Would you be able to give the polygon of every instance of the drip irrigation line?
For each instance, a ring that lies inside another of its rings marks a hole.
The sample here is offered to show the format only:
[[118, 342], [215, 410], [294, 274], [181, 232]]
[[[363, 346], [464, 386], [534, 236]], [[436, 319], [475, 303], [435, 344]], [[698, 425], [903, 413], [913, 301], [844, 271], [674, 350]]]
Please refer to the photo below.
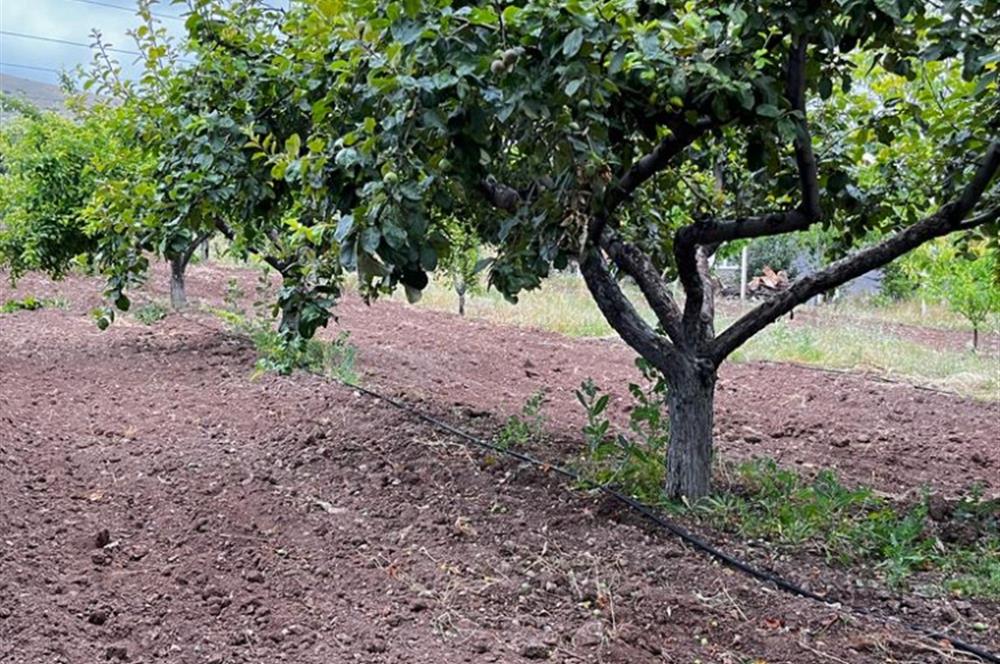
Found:
[[431, 415], [425, 413], [399, 400], [350, 382], [335, 379], [344, 386], [386, 403], [433, 426], [438, 429], [452, 434], [477, 447], [510, 457], [538, 468], [545, 472], [552, 472], [604, 494], [626, 506], [662, 529], [674, 535], [690, 546], [729, 567], [765, 583], [769, 583], [790, 594], [821, 603], [828, 606], [842, 608], [853, 614], [872, 617], [893, 622], [919, 635], [938, 641], [948, 642], [955, 650], [970, 654], [992, 664], [1000, 664], [1000, 656], [981, 647], [932, 629], [908, 623], [898, 617], [881, 615], [873, 608], [851, 606], [820, 595], [776, 574], [756, 567], [749, 563], [721, 550], [679, 525], [669, 520], [654, 508], [612, 487], [587, 480], [571, 469], [547, 463], [532, 455], [493, 444]]

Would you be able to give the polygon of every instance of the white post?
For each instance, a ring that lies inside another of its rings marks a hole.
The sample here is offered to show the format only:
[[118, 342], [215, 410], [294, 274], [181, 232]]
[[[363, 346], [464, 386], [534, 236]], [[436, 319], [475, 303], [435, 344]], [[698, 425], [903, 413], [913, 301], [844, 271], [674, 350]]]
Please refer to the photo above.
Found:
[[749, 252], [748, 245], [745, 245], [742, 250], [741, 256], [740, 281], [740, 298], [741, 302], [746, 300], [748, 277], [748, 268]]

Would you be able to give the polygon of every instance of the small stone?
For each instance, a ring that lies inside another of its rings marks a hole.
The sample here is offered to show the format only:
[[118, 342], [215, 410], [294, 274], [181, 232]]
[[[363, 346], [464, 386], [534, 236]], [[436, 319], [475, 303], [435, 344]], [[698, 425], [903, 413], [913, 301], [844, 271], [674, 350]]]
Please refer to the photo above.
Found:
[[527, 659], [540, 660], [549, 659], [551, 652], [550, 647], [543, 643], [537, 642], [528, 642], [521, 647], [520, 654]]
[[928, 515], [933, 521], [941, 522], [946, 521], [951, 516], [953, 511], [952, 507], [947, 500], [938, 494], [932, 494], [927, 500]]
[[105, 652], [105, 660], [111, 660], [128, 661], [128, 655], [127, 648], [122, 645], [112, 645], [107, 648]]
[[105, 528], [99, 531], [96, 535], [94, 540], [96, 548], [100, 549], [106, 546], [110, 543], [111, 539], [109, 530]]
[[600, 645], [603, 638], [603, 624], [600, 620], [595, 620], [584, 623], [574, 634], [572, 638], [573, 645], [580, 647], [591, 647]]
[[248, 582], [253, 583], [264, 583], [264, 576], [262, 572], [258, 570], [253, 570], [248, 572], [245, 577]]
[[88, 619], [88, 623], [95, 625], [103, 625], [107, 620], [109, 616], [107, 611], [103, 609], [95, 609], [89, 614]]

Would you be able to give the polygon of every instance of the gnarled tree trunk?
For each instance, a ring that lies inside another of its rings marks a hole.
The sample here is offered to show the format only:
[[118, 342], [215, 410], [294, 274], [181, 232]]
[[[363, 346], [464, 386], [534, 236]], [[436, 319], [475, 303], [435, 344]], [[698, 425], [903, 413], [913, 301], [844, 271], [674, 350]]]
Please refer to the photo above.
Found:
[[668, 400], [670, 415], [670, 431], [666, 463], [666, 494], [672, 497], [699, 497], [707, 495], [710, 490], [713, 447], [714, 401], [716, 381], [715, 367], [703, 366], [696, 360], [683, 359], [675, 362], [678, 366], [666, 375], [669, 387]]

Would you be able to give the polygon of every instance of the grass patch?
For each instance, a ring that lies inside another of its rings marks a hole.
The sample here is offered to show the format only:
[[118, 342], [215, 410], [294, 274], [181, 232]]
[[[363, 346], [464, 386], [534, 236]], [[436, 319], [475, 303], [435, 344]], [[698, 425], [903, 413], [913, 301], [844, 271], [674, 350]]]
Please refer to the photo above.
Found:
[[629, 386], [634, 403], [627, 432], [615, 432], [606, 414], [611, 398], [587, 380], [576, 395], [587, 416], [583, 431], [585, 445], [581, 459], [574, 464], [586, 487], [609, 484], [641, 501], [747, 539], [767, 542], [770, 549], [805, 550], [820, 554], [830, 563], [871, 569], [880, 580], [893, 587], [903, 587], [917, 574], [929, 573], [929, 590], [960, 595], [1000, 598], [1000, 499], [985, 502], [976, 490], [960, 502], [929, 496], [909, 505], [895, 504], [866, 487], [849, 487], [841, 483], [835, 473], [823, 470], [813, 480], [778, 466], [773, 460], [761, 460], [723, 469], [719, 490], [712, 496], [692, 504], [668, 502], [663, 493], [669, 426], [665, 405], [666, 387], [646, 368], [646, 384]]
[[762, 540], [776, 548], [813, 550], [834, 564], [869, 567], [890, 586], [901, 587], [916, 573], [933, 572], [938, 588], [964, 596], [1000, 597], [1000, 501], [983, 501], [977, 493], [947, 506], [947, 516], [931, 519], [929, 497], [909, 506], [894, 505], [865, 487], [850, 488], [842, 484], [832, 471], [822, 471], [812, 481], [769, 460], [760, 460], [739, 465], [726, 490], [691, 507], [688, 513], [713, 526], [747, 539]]
[[167, 306], [157, 301], [151, 301], [138, 307], [133, 310], [133, 315], [138, 321], [147, 326], [152, 325], [166, 318], [169, 312]]
[[[905, 339], [872, 325], [870, 321], [903, 322], [906, 316], [919, 311], [919, 303], [893, 303], [884, 311], [873, 304], [861, 302], [808, 308], [825, 319], [819, 324], [791, 324], [784, 318], [766, 328], [730, 357], [734, 361], [765, 361], [794, 362], [818, 367], [870, 371], [889, 377], [948, 390], [981, 399], [1000, 400], [1000, 375], [996, 370], [996, 358], [989, 355], [936, 348]], [[617, 337], [604, 319], [579, 276], [565, 273], [549, 277], [538, 291], [524, 293], [517, 304], [511, 304], [494, 291], [467, 297], [467, 316], [500, 324], [543, 329], [573, 337]], [[419, 305], [437, 310], [457, 311], [457, 295], [444, 285], [432, 282], [427, 288]], [[933, 307], [936, 316], [930, 324], [961, 328], [961, 321], [940, 307]], [[623, 287], [646, 320], [653, 321], [652, 314], [642, 303], [641, 295], [628, 283]], [[732, 315], [721, 314], [715, 327], [720, 331], [732, 321]], [[738, 304], [726, 303], [727, 314], [737, 315], [741, 308]]]
[[235, 332], [247, 337], [253, 345], [258, 357], [255, 367], [255, 377], [269, 372], [286, 375], [300, 370], [336, 379], [349, 384], [359, 383], [359, 376], [356, 370], [356, 349], [349, 341], [349, 333], [345, 331], [332, 341], [315, 338], [288, 337], [277, 331], [274, 318], [270, 311], [270, 303], [273, 299], [267, 273], [262, 272], [256, 288], [257, 297], [251, 310], [247, 310], [240, 305], [245, 295], [236, 279], [229, 279], [223, 308], [209, 308], [208, 311], [223, 320]]
[[[541, 329], [573, 337], [600, 337], [617, 336], [597, 308], [580, 277], [568, 274], [554, 276], [544, 281], [540, 289], [520, 294], [518, 304], [513, 304], [504, 299], [497, 291], [491, 289], [480, 294], [467, 295], [466, 306], [466, 315], [471, 318], [480, 319], [500, 324]], [[458, 312], [458, 296], [453, 290], [433, 280], [425, 290], [418, 305], [441, 311]], [[642, 314], [652, 320], [648, 307], [638, 305], [642, 299], [635, 290], [626, 287]], [[402, 300], [402, 295], [394, 295], [396, 299]]]
[[757, 360], [794, 362], [821, 367], [869, 371], [918, 383], [926, 384], [983, 399], [1000, 400], [1000, 375], [996, 370], [996, 358], [988, 355], [941, 349], [920, 344], [886, 332], [832, 321], [826, 326], [794, 325], [782, 319], [766, 328], [733, 354], [731, 361], [752, 361]]
[[66, 300], [62, 298], [39, 298], [29, 295], [21, 299], [13, 299], [5, 301], [0, 307], [0, 314], [8, 314], [20, 311], [32, 311], [44, 308], [55, 308], [64, 309], [68, 306]]

